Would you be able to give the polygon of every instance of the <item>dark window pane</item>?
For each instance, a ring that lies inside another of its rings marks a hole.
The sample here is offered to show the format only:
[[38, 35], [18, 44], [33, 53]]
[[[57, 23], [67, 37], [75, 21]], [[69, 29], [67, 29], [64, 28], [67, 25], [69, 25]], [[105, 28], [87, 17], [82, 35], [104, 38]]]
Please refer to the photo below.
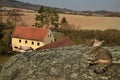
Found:
[[31, 43], [34, 44], [34, 42]]
[[40, 44], [41, 43], [37, 43], [38, 47]]
[[27, 41], [24, 42], [27, 43]]
[[18, 41], [21, 43], [21, 40]]

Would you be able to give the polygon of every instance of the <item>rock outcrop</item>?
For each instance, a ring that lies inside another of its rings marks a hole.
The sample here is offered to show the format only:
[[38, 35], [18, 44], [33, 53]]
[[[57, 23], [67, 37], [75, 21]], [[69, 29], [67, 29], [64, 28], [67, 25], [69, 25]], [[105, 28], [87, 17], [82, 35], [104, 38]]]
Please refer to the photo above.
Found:
[[3, 65], [2, 69], [0, 73], [0, 80], [119, 80], [120, 78], [120, 57], [120, 47], [116, 46], [117, 47], [103, 47], [111, 51], [113, 58], [113, 60], [114, 64], [110, 67], [106, 73], [100, 74], [95, 74], [93, 71], [94, 68], [92, 67], [88, 67], [88, 66], [90, 62], [88, 59], [89, 59], [89, 57], [88, 53], [90, 49], [90, 47], [82, 46], [84, 45], [80, 45], [78, 46], [74, 46], [62, 48], [52, 49], [41, 50], [32, 52], [19, 54], [14, 56], [4, 65]]

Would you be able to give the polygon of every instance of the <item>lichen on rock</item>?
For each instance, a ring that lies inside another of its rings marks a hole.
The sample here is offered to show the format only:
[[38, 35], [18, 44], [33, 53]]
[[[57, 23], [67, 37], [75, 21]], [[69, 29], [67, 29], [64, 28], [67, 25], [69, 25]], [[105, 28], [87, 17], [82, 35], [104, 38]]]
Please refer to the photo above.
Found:
[[107, 49], [112, 53], [113, 57], [113, 62], [115, 62], [108, 70], [106, 73], [102, 74], [95, 74], [93, 71], [94, 68], [92, 67], [88, 67], [89, 62], [89, 57], [88, 53], [90, 49], [91, 48], [86, 46], [80, 45], [77, 46], [65, 47], [64, 48], [50, 49], [36, 51], [25, 53], [23, 53], [13, 56], [5, 65], [4, 64], [0, 73], [0, 80], [119, 80], [120, 78], [120, 68], [119, 70], [120, 64], [119, 65], [120, 57], [120, 48], [119, 46], [113, 47], [104, 47]]

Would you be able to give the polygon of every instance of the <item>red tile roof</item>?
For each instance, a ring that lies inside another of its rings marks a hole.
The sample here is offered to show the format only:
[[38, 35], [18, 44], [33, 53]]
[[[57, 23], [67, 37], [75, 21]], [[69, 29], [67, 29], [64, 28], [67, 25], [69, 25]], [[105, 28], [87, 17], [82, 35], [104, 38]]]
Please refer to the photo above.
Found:
[[15, 28], [13, 32], [12, 37], [17, 38], [27, 39], [32, 40], [40, 41], [44, 41], [44, 39], [48, 32], [50, 30], [46, 28], [38, 28], [28, 27], [18, 26], [20, 27], [15, 27]]
[[67, 38], [64, 38], [60, 40], [53, 42], [44, 46], [38, 48], [35, 50], [48, 49], [55, 48], [68, 46], [74, 45], [74, 44], [70, 38], [69, 37], [65, 37]]

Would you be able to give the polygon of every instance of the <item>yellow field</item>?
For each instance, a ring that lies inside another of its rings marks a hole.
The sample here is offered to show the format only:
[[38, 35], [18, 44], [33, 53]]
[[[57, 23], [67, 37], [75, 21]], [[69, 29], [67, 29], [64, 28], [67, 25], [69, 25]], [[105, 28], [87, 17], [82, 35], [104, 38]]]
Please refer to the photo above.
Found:
[[98, 29], [102, 30], [107, 29], [119, 29], [120, 31], [120, 18], [116, 17], [100, 17], [90, 16], [86, 16], [72, 15], [68, 15], [60, 14], [60, 18], [61, 17], [65, 16], [70, 24], [72, 24], [76, 26], [76, 29]]
[[[66, 17], [67, 20], [70, 24], [75, 25], [75, 29], [98, 29], [102, 30], [109, 29], [119, 29], [120, 31], [120, 18], [116, 17], [103, 17], [89, 16], [85, 16], [75, 15], [63, 14], [59, 14], [60, 18], [60, 21], [62, 17]], [[22, 17], [25, 24], [26, 25], [30, 26], [34, 24], [35, 22], [35, 18], [34, 20], [36, 13], [25, 13], [24, 17], [23, 15]], [[17, 24], [20, 25], [22, 24]]]

